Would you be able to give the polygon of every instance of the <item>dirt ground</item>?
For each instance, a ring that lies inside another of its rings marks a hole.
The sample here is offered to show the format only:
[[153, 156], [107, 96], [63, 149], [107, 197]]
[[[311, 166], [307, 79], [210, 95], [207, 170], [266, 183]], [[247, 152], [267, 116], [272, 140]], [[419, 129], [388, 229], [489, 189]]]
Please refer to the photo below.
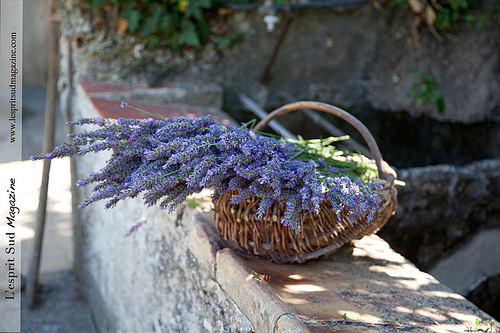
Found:
[[[49, 179], [49, 194], [39, 279], [39, 284], [36, 307], [32, 310], [27, 309], [24, 292], [21, 303], [21, 332], [66, 332], [93, 333], [97, 332], [91, 317], [90, 311], [81, 291], [76, 277], [73, 273], [73, 235], [71, 221], [71, 205], [69, 160], [56, 160], [51, 163], [51, 173]], [[18, 173], [22, 185], [19, 195], [23, 207], [21, 216], [22, 284], [26, 285], [29, 264], [32, 256], [32, 249], [41, 178], [42, 163], [29, 161], [29, 157], [40, 153], [42, 148], [45, 105], [45, 90], [29, 88], [23, 90], [23, 161], [0, 164], [1, 173], [14, 168]], [[65, 139], [66, 128], [59, 111], [57, 121], [56, 144], [62, 143]]]

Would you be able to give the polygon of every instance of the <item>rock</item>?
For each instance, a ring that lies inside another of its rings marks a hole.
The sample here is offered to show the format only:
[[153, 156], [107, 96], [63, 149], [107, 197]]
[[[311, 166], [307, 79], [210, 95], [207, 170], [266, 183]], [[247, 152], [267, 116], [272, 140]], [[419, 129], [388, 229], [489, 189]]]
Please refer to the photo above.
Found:
[[399, 252], [403, 254], [420, 268], [426, 270], [435, 265], [439, 259], [450, 254], [466, 239], [481, 228], [500, 227], [500, 160], [493, 159], [474, 162], [462, 167], [447, 165], [440, 165], [398, 170], [398, 178], [407, 183], [405, 187], [398, 187], [398, 210], [378, 234], [386, 240]]

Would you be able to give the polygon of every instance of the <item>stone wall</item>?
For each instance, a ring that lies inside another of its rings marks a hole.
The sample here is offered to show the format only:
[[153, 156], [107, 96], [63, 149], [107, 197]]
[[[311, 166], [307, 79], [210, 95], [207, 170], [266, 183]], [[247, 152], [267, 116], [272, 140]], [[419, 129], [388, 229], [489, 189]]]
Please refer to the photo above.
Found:
[[[191, 233], [202, 232], [193, 227], [196, 219], [194, 212], [188, 209], [169, 214], [157, 208], [146, 209], [140, 199], [120, 203], [113, 210], [104, 210], [104, 203], [96, 203], [83, 210], [74, 210], [75, 269], [100, 331], [107, 332], [252, 332], [252, 326], [246, 317], [214, 281], [214, 266], [210, 267], [210, 262], [199, 258], [209, 256], [214, 251], [211, 246], [189, 241]], [[72, 161], [72, 179], [83, 179], [92, 171], [99, 170], [108, 157], [105, 153], [92, 156], [88, 156]], [[71, 111], [71, 118], [100, 116], [92, 112], [94, 108], [87, 99], [73, 96], [74, 106]], [[72, 188], [74, 207], [92, 194], [90, 189]], [[145, 221], [144, 225], [129, 237], [124, 237], [135, 222]]]
[[[194, 215], [189, 211], [182, 211], [169, 215], [154, 209], [144, 211], [139, 202], [127, 202], [106, 213], [101, 204], [86, 210], [85, 214], [81, 214], [75, 226], [75, 238], [78, 251], [75, 263], [78, 276], [84, 290], [91, 291], [85, 293], [100, 332], [253, 332], [252, 325], [247, 318], [214, 280], [213, 271], [206, 269], [203, 262], [193, 254], [192, 246], [198, 246], [187, 241], [192, 230]], [[133, 222], [145, 218], [146, 224], [128, 238], [124, 237]]]
[[[386, 5], [376, 8], [370, 4], [332, 8], [293, 10], [293, 19], [266, 82], [260, 83], [261, 78], [277, 43], [283, 22], [272, 33], [266, 32], [263, 16], [255, 10], [236, 10], [216, 23], [243, 35], [243, 39], [220, 53], [212, 42], [200, 49], [182, 48], [177, 52], [166, 49], [149, 50], [142, 40], [134, 36], [116, 34], [113, 17], [106, 19], [107, 24], [94, 27], [92, 13], [75, 0], [57, 0], [65, 38], [71, 43], [74, 72], [78, 77], [154, 85], [162, 85], [179, 79], [215, 83], [224, 90], [223, 108], [238, 122], [251, 120], [255, 116], [247, 111], [238, 100], [238, 93], [244, 92], [269, 111], [283, 104], [280, 94], [285, 91], [300, 100], [312, 100], [325, 102], [345, 108], [360, 118], [373, 133], [388, 161], [400, 168], [446, 163], [459, 165], [482, 159], [500, 157], [500, 123], [498, 119], [500, 104], [500, 58], [500, 30], [493, 24], [485, 28], [476, 28], [462, 23], [455, 32], [440, 32], [444, 41], [439, 41], [425, 28], [418, 30], [417, 38], [411, 34], [411, 16], [406, 9], [392, 5]], [[417, 104], [407, 93], [413, 84], [417, 83], [411, 72], [434, 75], [446, 104], [445, 112], [439, 113], [434, 103]], [[294, 131], [307, 137], [328, 136], [301, 114], [286, 116], [283, 121]], [[489, 0], [482, 3], [484, 7], [488, 6]]]
[[484, 310], [496, 316], [500, 313], [498, 288], [492, 283], [481, 285], [482, 297], [475, 289], [484, 281], [495, 278], [500, 273], [500, 245], [497, 240], [500, 229], [500, 159], [478, 161], [459, 167], [451, 165], [441, 165], [403, 169], [398, 171], [398, 178], [407, 183], [404, 187], [398, 187], [398, 210], [378, 234], [386, 240], [399, 252], [403, 254], [420, 268], [429, 272], [464, 296], [470, 296]]
[[[392, 6], [383, 6], [378, 9], [369, 4], [353, 7], [294, 10], [291, 25], [264, 88], [259, 82], [276, 44], [282, 23], [271, 33], [266, 32], [262, 16], [256, 11], [236, 11], [225, 18], [229, 28], [244, 35], [242, 40], [220, 54], [212, 43], [199, 50], [184, 48], [178, 53], [165, 49], [149, 51], [143, 42], [132, 36], [116, 35], [110, 18], [110, 25], [93, 29], [91, 11], [85, 11], [73, 0], [59, 0], [60, 15], [67, 35], [74, 41], [74, 56], [78, 64], [79, 75], [105, 80], [123, 80], [153, 84], [183, 77], [219, 83], [228, 92], [225, 109], [236, 113], [242, 109], [233, 104], [235, 91], [244, 92], [258, 98], [263, 105], [276, 106], [282, 104], [277, 93], [286, 90], [298, 98], [319, 100], [349, 108], [362, 108], [398, 112], [405, 111], [415, 115], [425, 115], [442, 121], [472, 123], [496, 119], [498, 115], [500, 80], [499, 74], [500, 32], [494, 25], [481, 29], [461, 25], [457, 32], [444, 34], [442, 43], [436, 39], [425, 29], [419, 32], [419, 41], [409, 42], [410, 16], [406, 10]], [[414, 82], [413, 71], [423, 74], [434, 73], [448, 108], [441, 115], [432, 103], [418, 106], [405, 94]]]
[[380, 232], [381, 236], [388, 240], [397, 250], [403, 253], [418, 266], [425, 270], [430, 269], [441, 259], [456, 250], [460, 243], [468, 240], [470, 236], [484, 229], [500, 227], [500, 159], [479, 161], [460, 167], [449, 165], [430, 166], [419, 168], [411, 168], [399, 170], [398, 178], [407, 183], [405, 187], [398, 187], [398, 210], [389, 223]]

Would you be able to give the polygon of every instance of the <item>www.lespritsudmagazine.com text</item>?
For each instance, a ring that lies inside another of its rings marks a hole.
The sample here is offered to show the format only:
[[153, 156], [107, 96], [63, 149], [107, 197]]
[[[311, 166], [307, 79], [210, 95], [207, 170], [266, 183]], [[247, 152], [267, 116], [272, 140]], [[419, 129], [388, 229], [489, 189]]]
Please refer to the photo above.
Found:
[[17, 64], [17, 32], [12, 32], [10, 36], [10, 56], [9, 60], [10, 68], [10, 78], [8, 86], [10, 90], [10, 97], [9, 99], [10, 109], [8, 121], [10, 122], [10, 143], [14, 143], [16, 140], [16, 118], [18, 110], [17, 104], [17, 78], [19, 71]]

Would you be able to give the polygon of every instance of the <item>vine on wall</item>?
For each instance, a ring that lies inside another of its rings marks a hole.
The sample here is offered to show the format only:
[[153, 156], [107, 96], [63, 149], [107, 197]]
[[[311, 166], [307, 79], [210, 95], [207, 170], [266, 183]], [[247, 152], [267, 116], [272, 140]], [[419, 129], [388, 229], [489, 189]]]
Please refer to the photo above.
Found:
[[[114, 9], [118, 10], [117, 32], [122, 33], [126, 31], [132, 34], [137, 34], [144, 38], [151, 49], [160, 46], [166, 46], [175, 50], [182, 46], [198, 47], [207, 42], [214, 33], [208, 22], [207, 17], [214, 17], [218, 15], [216, 9], [218, 5], [212, 0], [85, 0], [94, 13]], [[221, 50], [239, 39], [239, 35], [230, 31], [228, 27], [214, 36], [216, 43]]]
[[483, 28], [487, 26], [493, 21], [500, 26], [500, 2], [489, 5], [484, 11], [479, 11], [480, 0], [395, 0], [396, 4], [409, 8], [419, 21], [423, 22], [433, 28], [440, 30], [457, 30], [460, 22], [466, 22], [473, 25], [478, 28]]
[[[220, 51], [241, 39], [241, 34], [231, 32], [227, 24], [223, 30], [215, 33], [211, 23], [217, 20], [220, 26], [222, 8], [218, 0], [80, 0], [89, 4], [94, 13], [111, 10], [117, 12], [119, 16], [117, 27], [119, 33], [126, 32], [139, 35], [144, 38], [151, 49], [160, 46], [165, 46], [175, 50], [182, 46], [198, 47], [212, 39]], [[415, 15], [417, 26], [421, 23], [428, 25], [435, 36], [440, 39], [436, 30], [455, 30], [460, 22], [467, 22], [478, 27], [486, 27], [493, 19], [500, 26], [500, 4], [498, 0], [484, 11], [476, 11], [481, 0], [386, 0], [385, 4], [395, 3], [408, 9]], [[285, 2], [292, 4], [299, 0], [275, 0], [276, 5]], [[253, 0], [232, 0], [236, 3], [248, 3]]]

